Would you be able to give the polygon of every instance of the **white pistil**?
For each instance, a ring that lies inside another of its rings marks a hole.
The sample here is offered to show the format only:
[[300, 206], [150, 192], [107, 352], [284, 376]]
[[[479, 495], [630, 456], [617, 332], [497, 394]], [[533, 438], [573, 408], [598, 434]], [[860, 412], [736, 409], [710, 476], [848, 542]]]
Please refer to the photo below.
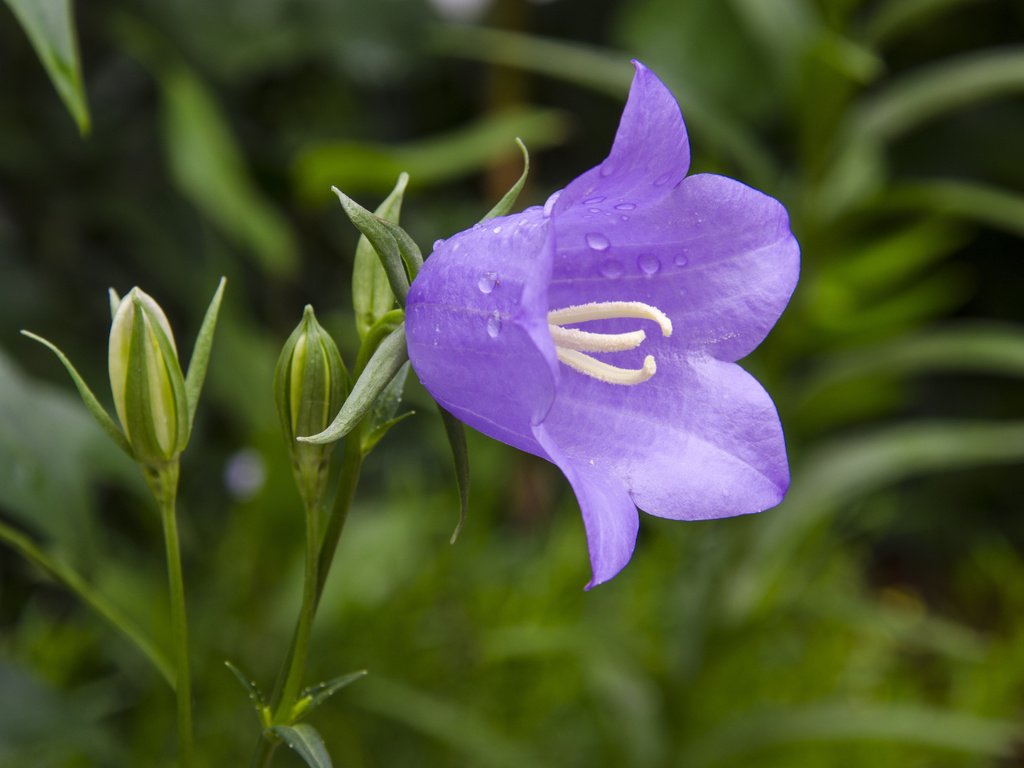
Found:
[[651, 378], [656, 372], [656, 362], [653, 356], [646, 355], [642, 369], [627, 369], [605, 363], [579, 351], [556, 347], [556, 354], [560, 361], [577, 371], [591, 377], [607, 383], [621, 385], [634, 385], [642, 383]]
[[658, 308], [639, 302], [611, 301], [613, 302], [596, 302], [553, 310], [548, 313], [548, 323], [561, 326], [572, 323], [578, 323], [596, 320], [617, 319], [625, 318], [650, 320], [658, 323], [665, 337], [671, 336], [673, 330], [671, 320]]
[[647, 337], [644, 330], [617, 333], [594, 333], [562, 326], [598, 320], [625, 319], [649, 320], [658, 324], [664, 337], [671, 336], [673, 328], [670, 319], [658, 308], [639, 302], [616, 302], [597, 302], [554, 310], [548, 313], [549, 328], [559, 360], [576, 371], [606, 383], [630, 386], [645, 382], [656, 373], [657, 368], [654, 356], [646, 355], [641, 369], [620, 368], [595, 358], [585, 352], [616, 352], [634, 349], [641, 345]]
[[646, 338], [646, 333], [642, 330], [614, 334], [592, 333], [573, 328], [565, 328], [549, 323], [549, 328], [556, 347], [563, 349], [576, 350], [583, 352], [611, 352], [631, 350], [639, 346]]

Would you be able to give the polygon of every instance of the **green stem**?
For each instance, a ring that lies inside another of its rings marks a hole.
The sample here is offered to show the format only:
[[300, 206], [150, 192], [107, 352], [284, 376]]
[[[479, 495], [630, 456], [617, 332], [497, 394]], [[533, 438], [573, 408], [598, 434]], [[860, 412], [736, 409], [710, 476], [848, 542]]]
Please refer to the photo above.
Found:
[[[334, 557], [335, 551], [354, 499], [363, 460], [361, 429], [356, 429], [345, 438], [340, 473], [340, 482], [333, 508], [321, 541], [310, 523], [310, 509], [313, 505], [307, 505], [307, 556], [304, 581], [303, 602], [289, 651], [279, 679], [279, 693], [274, 696], [274, 723], [289, 724], [289, 717], [296, 701], [307, 657], [313, 622]], [[253, 757], [252, 768], [269, 768], [279, 742], [268, 730], [261, 735]]]
[[146, 477], [159, 506], [163, 525], [168, 573], [173, 647], [176, 672], [177, 725], [179, 764], [183, 768], [193, 765], [191, 679], [188, 645], [187, 617], [182, 566], [176, 516], [176, 500], [179, 471], [179, 464], [175, 461], [159, 468], [146, 470]]
[[78, 596], [100, 616], [106, 620], [136, 647], [153, 665], [173, 689], [175, 685], [175, 672], [166, 656], [145, 634], [138, 626], [92, 587], [77, 571], [60, 561], [52, 558], [44, 552], [27, 536], [0, 521], [0, 539]]

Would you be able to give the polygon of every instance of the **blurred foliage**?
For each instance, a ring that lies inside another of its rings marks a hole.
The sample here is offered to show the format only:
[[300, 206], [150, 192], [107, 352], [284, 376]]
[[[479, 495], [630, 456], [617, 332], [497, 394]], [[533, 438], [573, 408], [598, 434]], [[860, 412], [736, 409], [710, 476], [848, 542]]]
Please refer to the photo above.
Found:
[[[270, 396], [274, 359], [305, 303], [313, 303], [351, 365], [357, 343], [349, 284], [357, 238], [327, 188], [334, 183], [373, 208], [405, 169], [413, 172], [402, 217], [422, 246], [476, 222], [520, 174], [516, 134], [534, 150], [524, 203], [536, 203], [603, 158], [637, 57], [654, 69], [677, 94], [690, 130], [695, 169], [729, 174], [784, 200], [803, 248], [803, 280], [781, 324], [747, 363], [774, 396], [787, 429], [795, 483], [781, 508], [747, 518], [684, 525], [645, 517], [636, 557], [615, 581], [583, 595], [588, 569], [582, 527], [567, 483], [548, 465], [471, 434], [472, 514], [456, 546], [447, 545], [457, 500], [444, 433], [426, 396], [411, 383], [407, 400], [420, 415], [397, 426], [371, 457], [315, 629], [310, 682], [362, 667], [371, 673], [334, 696], [312, 718], [337, 765], [610, 766], [1014, 766], [1024, 761], [1019, 717], [1024, 707], [1024, 526], [1017, 473], [1024, 462], [1024, 268], [1020, 259], [1024, 219], [1024, 8], [1015, 0], [493, 0], [475, 24], [452, 25], [424, 2], [91, 0], [76, 18], [93, 128], [81, 138], [47, 76], [81, 125], [85, 104], [60, 15], [33, 27], [24, 10], [71, 6], [8, 1], [0, 13], [0, 472], [0, 520], [78, 568], [97, 590], [157, 638], [167, 638], [158, 519], [130, 465], [105, 444], [48, 353], [16, 335], [29, 327], [72, 351], [87, 381], [104, 381], [108, 285], [123, 292], [136, 283], [159, 299], [183, 337], [193, 338], [217, 275], [230, 280], [202, 407], [184, 463], [180, 503], [196, 662], [197, 742], [210, 764], [238, 765], [252, 749], [257, 723], [222, 660], [232, 658], [266, 690], [285, 648], [300, 591], [302, 518]], [[0, 766], [158, 765], [171, 752], [173, 701], [158, 674], [107, 625], [6, 547], [0, 549]], [[297, 756], [279, 752], [275, 765], [299, 765]]]

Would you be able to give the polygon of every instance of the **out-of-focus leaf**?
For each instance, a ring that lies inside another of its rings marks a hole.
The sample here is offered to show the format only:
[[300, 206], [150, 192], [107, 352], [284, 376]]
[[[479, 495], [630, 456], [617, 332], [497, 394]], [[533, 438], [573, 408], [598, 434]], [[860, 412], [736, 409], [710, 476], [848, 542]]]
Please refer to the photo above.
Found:
[[404, 327], [404, 323], [386, 338], [377, 349], [353, 386], [348, 398], [330, 426], [321, 433], [311, 436], [297, 436], [299, 441], [312, 443], [327, 443], [340, 439], [350, 432], [369, 412], [377, 399], [399, 372], [408, 359]]
[[793, 560], [793, 552], [816, 525], [833, 513], [840, 504], [849, 503], [880, 488], [905, 479], [933, 472], [980, 466], [1024, 463], [1024, 422], [933, 421], [888, 427], [818, 447], [812, 459], [795, 475], [787, 498], [773, 514], [761, 518], [756, 543], [732, 579], [727, 611], [734, 616], [741, 616], [759, 606], [761, 600], [777, 586], [781, 575]]
[[[884, 205], [888, 208], [903, 208], [933, 212], [992, 226], [1018, 236], [1024, 236], [1024, 195], [1004, 189], [968, 182], [949, 180], [930, 180], [926, 181], [899, 184], [892, 189], [885, 199]], [[1020, 60], [1020, 65], [1024, 69], [1024, 55]]]
[[213, 95], [195, 73], [180, 63], [161, 67], [157, 72], [163, 95], [163, 123], [166, 151], [173, 177], [183, 193], [207, 216], [266, 270], [274, 274], [289, 274], [296, 266], [296, 247], [290, 227], [284, 217], [262, 194], [249, 174], [242, 151]]
[[391, 146], [357, 142], [337, 142], [307, 147], [296, 160], [293, 174], [298, 193], [309, 203], [318, 203], [323, 200], [323, 191], [333, 185], [348, 191], [387, 192], [397, 175], [404, 171], [409, 173], [413, 186], [430, 186], [468, 175], [484, 168], [510, 151], [512, 138], [519, 137], [532, 146], [544, 148], [561, 144], [567, 133], [566, 121], [562, 113], [554, 110], [519, 109], [495, 114], [466, 128], [447, 134], [403, 145]]
[[509, 213], [515, 204], [526, 182], [529, 171], [529, 154], [525, 145], [518, 137], [516, 143], [523, 155], [524, 168], [522, 173], [518, 179], [513, 185], [491, 210], [483, 217], [482, 222], [498, 216], [503, 216]]
[[729, 0], [728, 4], [740, 20], [743, 28], [761, 50], [768, 65], [778, 68], [781, 79], [791, 81], [796, 78], [799, 62], [813, 39], [819, 31], [815, 13], [805, 0], [775, 0], [771, 3], [760, 0]]
[[850, 136], [866, 136], [881, 140], [892, 139], [939, 115], [998, 96], [1024, 91], [1024, 48], [1016, 47], [963, 55], [916, 71], [897, 80], [878, 91], [851, 113], [852, 119], [848, 127]]
[[443, 742], [464, 755], [469, 764], [489, 768], [520, 768], [527, 766], [542, 768], [550, 764], [530, 751], [527, 745], [514, 741], [500, 732], [476, 712], [402, 684], [383, 680], [375, 675], [360, 691], [360, 696], [354, 701], [356, 705], [397, 721]]
[[4, 0], [24, 29], [58, 93], [77, 125], [81, 134], [88, 134], [90, 127], [90, 119], [74, 26], [72, 0]]
[[[538, 73], [581, 85], [624, 101], [632, 78], [632, 68], [627, 66], [627, 54], [517, 33], [473, 27], [441, 27], [435, 32], [433, 46], [441, 54], [493, 63]], [[733, 159], [746, 173], [746, 179], [752, 183], [776, 178], [777, 168], [772, 156], [741, 123], [723, 114], [692, 88], [683, 88], [679, 82], [669, 82], [682, 107], [687, 126], [701, 133], [704, 140]], [[537, 147], [536, 139], [519, 132], [525, 142]], [[673, 44], [682, 47], [678, 39]]]
[[681, 763], [695, 768], [716, 765], [744, 754], [775, 746], [810, 741], [839, 741], [864, 740], [912, 744], [995, 758], [1009, 753], [1012, 742], [1020, 736], [1020, 726], [1017, 722], [982, 718], [941, 709], [906, 706], [853, 706], [845, 704], [822, 703], [810, 708], [755, 713], [735, 719], [723, 728], [709, 734], [688, 750]]
[[[379, 257], [368, 239], [361, 234], [356, 247], [354, 261], [352, 281], [352, 293], [356, 327], [360, 339], [365, 339], [367, 333], [378, 319], [394, 308], [396, 300]], [[409, 178], [408, 174], [402, 172], [398, 177], [397, 183], [391, 192], [373, 213], [380, 218], [397, 223], [399, 221], [404, 194]]]
[[922, 29], [935, 17], [959, 5], [982, 2], [988, 0], [891, 0], [876, 6], [876, 10], [866, 23], [866, 37], [875, 45], [885, 45], [906, 33]]
[[276, 734], [305, 761], [310, 768], [332, 768], [332, 763], [322, 738], [313, 726], [303, 723], [292, 726], [275, 725], [271, 730]]

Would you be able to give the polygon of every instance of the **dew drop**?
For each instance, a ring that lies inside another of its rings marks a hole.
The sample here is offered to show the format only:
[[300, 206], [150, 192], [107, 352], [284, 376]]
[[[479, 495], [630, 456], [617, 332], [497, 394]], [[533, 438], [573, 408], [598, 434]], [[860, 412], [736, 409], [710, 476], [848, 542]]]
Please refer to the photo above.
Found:
[[494, 272], [485, 272], [478, 281], [477, 286], [480, 292], [484, 294], [490, 294], [494, 289], [497, 282], [497, 274]]
[[601, 263], [599, 270], [600, 274], [606, 278], [613, 279], [620, 277], [624, 271], [621, 263], [613, 259], [609, 259]]
[[461, 242], [457, 242], [453, 245], [452, 250], [454, 251], [459, 251], [461, 247]]
[[600, 208], [593, 207], [588, 209], [588, 212], [594, 214], [598, 214], [602, 212]]
[[585, 241], [590, 248], [597, 251], [603, 251], [608, 249], [610, 245], [610, 241], [603, 234], [597, 233], [587, 233], [585, 236]]
[[652, 255], [645, 254], [638, 257], [637, 263], [640, 270], [646, 275], [655, 275], [661, 270], [661, 264], [658, 258]]
[[656, 186], [664, 186], [673, 177], [674, 173], [672, 171], [664, 173], [655, 179], [654, 184]]
[[600, 166], [599, 173], [600, 177], [607, 177], [611, 175], [615, 172], [615, 168], [611, 162], [612, 161], [606, 161]]
[[617, 210], [624, 211], [633, 210], [637, 207], [635, 203], [628, 202], [624, 202], [616, 205], [613, 207]]
[[554, 207], [562, 192], [560, 190], [551, 194], [546, 201], [543, 208], [543, 213], [544, 217], [550, 217]]
[[433, 246], [433, 250], [437, 250], [445, 241], [442, 239], [438, 239], [434, 241]]
[[499, 312], [495, 311], [488, 318], [486, 324], [487, 335], [492, 338], [496, 338], [501, 332], [502, 322]]
[[683, 267], [687, 266], [689, 262], [687, 256], [683, 254], [677, 254], [674, 258], [674, 262], [675, 266], [679, 267]]
[[629, 221], [630, 217], [626, 215], [621, 215], [620, 218], [623, 222]]
[[606, 198], [603, 196], [595, 196], [586, 199], [582, 201], [581, 205], [594, 205], [603, 202]]
[[495, 234], [500, 234], [502, 230], [502, 226], [498, 226], [494, 227], [492, 231]]

